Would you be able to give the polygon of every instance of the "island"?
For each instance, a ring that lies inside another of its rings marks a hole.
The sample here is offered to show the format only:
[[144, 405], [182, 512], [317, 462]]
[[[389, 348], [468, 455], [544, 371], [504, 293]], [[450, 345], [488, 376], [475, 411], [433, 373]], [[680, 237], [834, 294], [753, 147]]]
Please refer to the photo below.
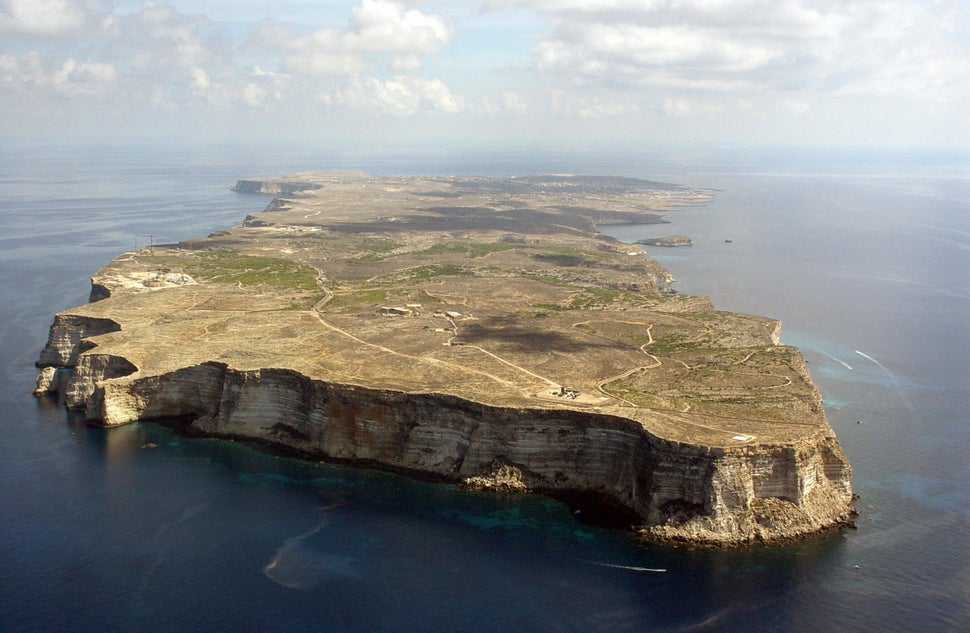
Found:
[[36, 395], [59, 394], [68, 409], [82, 412], [87, 422], [108, 427], [146, 420], [178, 421], [183, 433], [246, 440], [310, 459], [352, 463], [477, 487], [550, 494], [571, 504], [588, 520], [619, 523], [652, 540], [718, 546], [791, 540], [852, 523], [851, 471], [798, 349], [780, 344], [778, 320], [716, 310], [708, 298], [674, 293], [671, 274], [641, 249], [601, 234], [597, 225], [662, 222], [664, 213], [710, 200], [711, 192], [632, 178], [553, 175], [509, 178], [408, 176], [386, 178], [348, 170], [241, 180], [237, 191], [277, 194], [264, 210], [207, 237], [123, 253], [93, 276], [89, 303], [57, 314], [40, 357]]

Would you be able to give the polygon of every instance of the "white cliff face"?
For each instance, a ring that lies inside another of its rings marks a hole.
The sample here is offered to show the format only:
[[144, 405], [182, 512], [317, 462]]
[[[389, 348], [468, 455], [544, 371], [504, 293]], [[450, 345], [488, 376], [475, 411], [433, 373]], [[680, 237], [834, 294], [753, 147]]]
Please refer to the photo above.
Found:
[[636, 515], [648, 537], [704, 544], [731, 544], [792, 538], [848, 522], [851, 518], [848, 462], [833, 437], [823, 434], [795, 445], [716, 448], [666, 441], [654, 437], [635, 421], [608, 415], [560, 409], [516, 409], [488, 406], [447, 395], [406, 393], [322, 382], [288, 369], [233, 370], [220, 363], [206, 363], [163, 375], [140, 377], [126, 360], [89, 353], [81, 356], [66, 395], [70, 406], [87, 410], [87, 418], [109, 427], [143, 419], [178, 417], [189, 420], [189, 430], [198, 434], [248, 439], [311, 456], [359, 462], [462, 482], [496, 477], [512, 468], [523, 488], [540, 492], [583, 494], [613, 500]]
[[48, 341], [36, 364], [38, 368], [49, 367], [73, 367], [79, 354], [94, 346], [83, 339], [120, 330], [120, 325], [111, 320], [71, 315], [58, 315], [50, 328]]

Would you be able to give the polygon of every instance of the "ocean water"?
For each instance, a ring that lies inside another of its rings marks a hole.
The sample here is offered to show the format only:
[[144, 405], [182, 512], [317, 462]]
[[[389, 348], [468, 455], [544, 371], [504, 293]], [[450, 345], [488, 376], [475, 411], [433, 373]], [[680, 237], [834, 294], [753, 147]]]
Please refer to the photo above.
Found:
[[[958, 156], [777, 153], [702, 151], [539, 155], [376, 153], [301, 148], [23, 148], [0, 148], [0, 631], [970, 631], [970, 244], [970, 166]], [[794, 545], [733, 551], [693, 551], [639, 543], [624, 534], [583, 525], [563, 505], [542, 497], [474, 493], [378, 472], [280, 458], [234, 442], [182, 438], [160, 424], [137, 424], [110, 430], [87, 428], [52, 400], [31, 397], [36, 360], [54, 313], [86, 301], [89, 275], [124, 249], [196, 236], [237, 223], [269, 200], [228, 191], [238, 178], [337, 167], [384, 173], [455, 173], [493, 175], [562, 172], [629, 175], [717, 189], [715, 202], [669, 214], [667, 225], [604, 227], [624, 241], [683, 232], [694, 237], [694, 247], [651, 250], [677, 277], [680, 291], [712, 296], [718, 308], [769, 315], [784, 321], [783, 340], [802, 348], [827, 405], [827, 414], [854, 466], [859, 529], [834, 532]]]

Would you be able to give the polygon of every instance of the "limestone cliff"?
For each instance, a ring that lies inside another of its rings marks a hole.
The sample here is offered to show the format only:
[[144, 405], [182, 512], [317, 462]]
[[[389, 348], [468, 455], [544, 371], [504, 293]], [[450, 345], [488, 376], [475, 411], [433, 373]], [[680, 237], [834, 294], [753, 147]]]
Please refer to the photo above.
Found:
[[[183, 418], [191, 432], [211, 436], [246, 439], [294, 451], [308, 457], [359, 462], [461, 482], [484, 481], [510, 471], [524, 490], [603, 497], [629, 509], [639, 519], [641, 533], [653, 539], [710, 545], [734, 545], [754, 541], [767, 542], [790, 539], [852, 522], [850, 466], [837, 441], [827, 428], [793, 443], [720, 447], [705, 446], [659, 438], [628, 417], [559, 409], [494, 407], [445, 394], [404, 392], [314, 380], [290, 369], [235, 370], [220, 362], [207, 362], [160, 375], [140, 376], [132, 363], [58, 335], [45, 351], [45, 359], [56, 355], [75, 368], [64, 394], [67, 407], [85, 412], [88, 421], [111, 427], [139, 420]], [[51, 329], [62, 330], [66, 321], [78, 326], [86, 321], [61, 316]], [[90, 332], [104, 331], [104, 323], [89, 320]], [[69, 350], [89, 350], [79, 355]]]
[[273, 194], [278, 195], [288, 196], [300, 191], [319, 189], [322, 185], [315, 183], [298, 180], [273, 180], [269, 181], [264, 179], [241, 179], [237, 183], [231, 190], [241, 193]]

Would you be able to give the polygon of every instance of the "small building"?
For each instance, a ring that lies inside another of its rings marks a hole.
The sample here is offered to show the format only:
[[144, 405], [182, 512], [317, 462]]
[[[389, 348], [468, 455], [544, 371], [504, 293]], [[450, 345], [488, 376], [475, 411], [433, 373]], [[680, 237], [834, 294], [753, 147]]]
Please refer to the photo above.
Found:
[[379, 307], [379, 313], [385, 316], [403, 316], [407, 317], [412, 316], [413, 312], [411, 309], [404, 307], [384, 306]]
[[461, 313], [452, 311], [445, 311], [444, 314], [448, 317], [453, 319], [458, 318], [459, 318], [463, 315]]
[[568, 388], [564, 386], [560, 386], [560, 390], [554, 394], [559, 397], [566, 397], [572, 399], [576, 399], [580, 392], [576, 390]]

